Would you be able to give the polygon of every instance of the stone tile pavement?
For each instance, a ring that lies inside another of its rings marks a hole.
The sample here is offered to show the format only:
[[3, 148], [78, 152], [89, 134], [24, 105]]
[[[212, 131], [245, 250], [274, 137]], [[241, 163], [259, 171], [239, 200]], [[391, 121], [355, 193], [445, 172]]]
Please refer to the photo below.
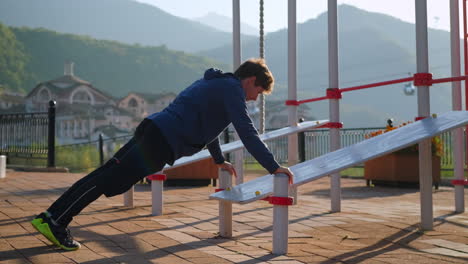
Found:
[[138, 185], [135, 192], [135, 208], [122, 207], [122, 196], [110, 198], [102, 197], [85, 209], [72, 223], [71, 230], [75, 237], [84, 246], [79, 251], [67, 252], [57, 249], [33, 229], [29, 222], [36, 214], [44, 210], [82, 174], [17, 172], [9, 171], [6, 179], [0, 179], [0, 263], [166, 263], [173, 264], [196, 263], [272, 263], [276, 264], [315, 263], [468, 263], [468, 213], [453, 214], [454, 193], [451, 187], [442, 187], [433, 193], [434, 203], [434, 231], [421, 232], [418, 228], [419, 216], [419, 190], [376, 187], [366, 187], [364, 180], [342, 179], [342, 213], [329, 213], [329, 179], [325, 178], [305, 185], [299, 190], [299, 200], [297, 205], [290, 207], [289, 250], [288, 255], [276, 256], [271, 254], [272, 240], [272, 206], [262, 201], [244, 205], [234, 205], [234, 238], [228, 239], [217, 237], [217, 202], [206, 199], [214, 191], [214, 187], [166, 188], [164, 216], [151, 216], [150, 187], [146, 185]]

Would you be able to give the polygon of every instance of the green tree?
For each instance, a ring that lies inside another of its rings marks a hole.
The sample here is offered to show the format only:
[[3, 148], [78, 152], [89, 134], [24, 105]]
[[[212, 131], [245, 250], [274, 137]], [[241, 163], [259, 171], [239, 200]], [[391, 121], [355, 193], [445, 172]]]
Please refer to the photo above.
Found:
[[22, 44], [18, 41], [14, 33], [6, 26], [0, 24], [0, 85], [3, 85], [5, 90], [25, 91], [23, 84], [25, 79], [27, 78], [27, 74], [25, 71], [25, 66], [28, 61], [28, 56], [24, 53], [24, 49]]

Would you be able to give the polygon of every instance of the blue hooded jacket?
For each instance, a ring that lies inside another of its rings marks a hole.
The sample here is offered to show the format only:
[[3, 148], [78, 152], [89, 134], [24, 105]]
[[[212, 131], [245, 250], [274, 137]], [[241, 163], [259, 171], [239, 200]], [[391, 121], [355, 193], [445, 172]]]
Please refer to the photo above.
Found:
[[248, 114], [246, 102], [246, 96], [239, 79], [231, 73], [225, 73], [216, 69], [208, 69], [202, 79], [196, 81], [178, 95], [172, 103], [161, 112], [152, 114], [148, 117], [159, 127], [172, 149], [174, 156], [174, 160], [184, 156], [189, 156], [200, 151], [206, 146], [217, 164], [224, 163], [224, 158], [221, 152], [218, 137], [227, 126], [232, 123], [244, 145], [247, 149], [260, 164], [272, 174], [279, 166], [266, 145], [262, 142], [254, 125]]

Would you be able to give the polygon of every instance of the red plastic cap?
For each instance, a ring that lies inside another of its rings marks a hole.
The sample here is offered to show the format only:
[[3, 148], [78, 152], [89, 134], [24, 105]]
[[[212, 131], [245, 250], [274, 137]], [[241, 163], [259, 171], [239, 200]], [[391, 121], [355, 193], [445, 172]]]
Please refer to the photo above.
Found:
[[342, 97], [342, 95], [340, 89], [336, 88], [328, 88], [326, 91], [327, 98], [330, 99], [341, 99]]
[[336, 128], [340, 129], [343, 128], [343, 124], [340, 122], [330, 122], [328, 123], [327, 123], [319, 127], [320, 128]]
[[267, 198], [270, 204], [276, 205], [280, 205], [289, 206], [293, 204], [293, 198], [291, 197], [278, 197], [272, 196]]
[[147, 176], [147, 179], [151, 181], [165, 181], [167, 178], [168, 177], [164, 174], [154, 174]]
[[290, 106], [298, 106], [300, 105], [299, 101], [295, 100], [286, 100], [285, 103], [285, 105]]
[[220, 189], [215, 189], [215, 193], [216, 192], [224, 191], [226, 189], [218, 188]]
[[456, 179], [451, 181], [452, 185], [461, 185], [463, 186], [468, 185], [468, 180], [466, 179]]
[[426, 118], [428, 117], [417, 117], [416, 116], [415, 121], [418, 121]]
[[417, 73], [415, 74], [414, 75], [414, 86], [431, 86], [432, 84], [433, 79], [432, 78], [432, 74], [430, 73]]

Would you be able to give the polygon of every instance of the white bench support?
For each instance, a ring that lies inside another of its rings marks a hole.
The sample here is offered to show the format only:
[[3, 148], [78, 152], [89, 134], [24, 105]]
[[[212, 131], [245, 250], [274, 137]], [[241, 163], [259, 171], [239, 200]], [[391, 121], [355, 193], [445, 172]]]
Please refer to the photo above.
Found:
[[[227, 201], [219, 201], [219, 234], [221, 237], [232, 238], [232, 203]], [[230, 173], [226, 170], [220, 169], [218, 173], [219, 177], [219, 188], [215, 191], [225, 190], [229, 190], [232, 186], [232, 177]]]
[[0, 155], [0, 179], [6, 177], [6, 156], [4, 155]]
[[419, 143], [419, 174], [420, 196], [420, 205], [421, 219], [420, 228], [423, 230], [433, 230], [433, 206], [432, 183], [432, 168], [431, 139], [427, 139]]
[[[463, 146], [464, 148], [463, 139], [463, 128], [457, 128], [452, 132], [454, 150], [453, 151], [453, 156], [455, 157], [454, 162], [454, 179], [460, 181], [458, 182], [462, 182], [465, 180], [464, 173], [464, 153]], [[455, 204], [455, 213], [461, 213], [465, 212], [465, 201], [464, 186], [460, 184], [454, 184], [455, 192], [454, 190]], [[452, 180], [452, 184], [454, 183]]]
[[[234, 152], [234, 163], [235, 169], [237, 173], [237, 176], [235, 180], [236, 181], [236, 185], [242, 184], [244, 181], [244, 156], [244, 149], [242, 148]], [[240, 141], [240, 139], [236, 131], [234, 135], [236, 141]]]
[[123, 194], [124, 198], [124, 206], [127, 207], [133, 208], [134, 206], [134, 186], [132, 186], [128, 191]]
[[165, 174], [154, 174], [147, 177], [147, 179], [151, 181], [152, 204], [152, 215], [154, 216], [158, 216], [163, 214], [163, 188], [164, 182], [167, 178]]
[[290, 186], [289, 189], [289, 193], [293, 198], [293, 205], [297, 205], [298, 197], [298, 186]]
[[[270, 200], [270, 203], [274, 203], [273, 212], [273, 248], [272, 253], [278, 255], [286, 254], [288, 247], [288, 205], [281, 205]], [[274, 198], [288, 198], [289, 184], [289, 177], [285, 174], [278, 174], [274, 176]]]

